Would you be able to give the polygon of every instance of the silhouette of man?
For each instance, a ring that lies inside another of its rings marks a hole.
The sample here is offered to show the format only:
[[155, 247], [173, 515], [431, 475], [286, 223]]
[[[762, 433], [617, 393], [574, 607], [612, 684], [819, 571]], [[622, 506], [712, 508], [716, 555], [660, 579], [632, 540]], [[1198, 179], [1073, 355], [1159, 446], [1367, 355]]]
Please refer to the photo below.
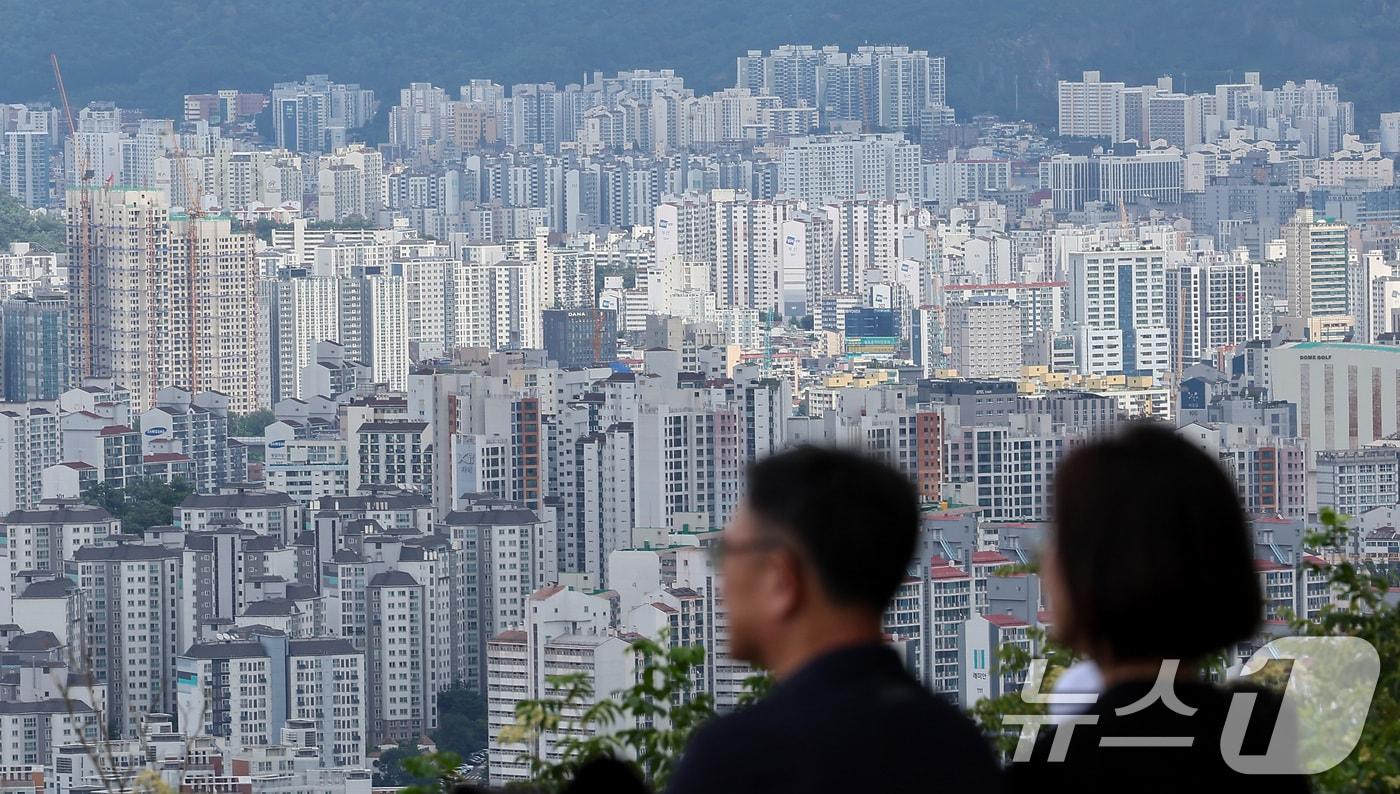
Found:
[[670, 794], [773, 792], [899, 791], [928, 790], [993, 792], [1001, 789], [1001, 772], [975, 726], [953, 707], [933, 695], [905, 671], [898, 655], [883, 643], [882, 614], [905, 575], [915, 548], [920, 517], [913, 483], [894, 468], [854, 453], [806, 446], [759, 460], [750, 468], [747, 493], [715, 549], [727, 611], [731, 654], [770, 670], [776, 682], [771, 691], [753, 706], [713, 720], [694, 735], [667, 787]]

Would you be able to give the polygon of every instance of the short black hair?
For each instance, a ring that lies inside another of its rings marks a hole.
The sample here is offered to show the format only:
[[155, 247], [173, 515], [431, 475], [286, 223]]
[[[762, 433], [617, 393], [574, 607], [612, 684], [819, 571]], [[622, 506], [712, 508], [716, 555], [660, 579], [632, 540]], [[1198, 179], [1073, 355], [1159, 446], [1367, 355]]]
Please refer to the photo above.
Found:
[[1057, 468], [1054, 485], [1052, 542], [1069, 600], [1068, 621], [1060, 626], [1064, 638], [1089, 650], [1100, 649], [1121, 660], [1196, 659], [1253, 635], [1262, 617], [1263, 599], [1254, 561], [1254, 545], [1246, 515], [1233, 482], [1218, 461], [1174, 431], [1137, 422], [1113, 437], [1083, 446], [1067, 455]]
[[872, 457], [842, 449], [805, 445], [755, 461], [749, 468], [745, 502], [755, 515], [791, 539], [812, 564], [827, 595], [836, 603], [863, 606], [882, 612], [905, 577], [916, 544], [919, 522], [918, 496], [912, 481], [897, 469]]

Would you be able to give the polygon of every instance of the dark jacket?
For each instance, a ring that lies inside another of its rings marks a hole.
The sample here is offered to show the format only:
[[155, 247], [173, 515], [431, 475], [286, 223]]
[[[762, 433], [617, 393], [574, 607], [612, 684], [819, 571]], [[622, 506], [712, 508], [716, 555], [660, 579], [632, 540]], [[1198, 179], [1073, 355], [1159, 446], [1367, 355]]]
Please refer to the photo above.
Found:
[[[1097, 724], [1082, 723], [1041, 731], [1029, 761], [1009, 765], [1009, 781], [1012, 792], [1127, 790], [1138, 792], [1163, 792], [1268, 791], [1272, 794], [1309, 791], [1305, 777], [1243, 774], [1229, 767], [1220, 748], [1233, 691], [1194, 681], [1176, 681], [1172, 687], [1182, 706], [1197, 711], [1184, 716], [1158, 699], [1140, 710], [1121, 715], [1116, 712], [1139, 702], [1154, 689], [1151, 681], [1125, 683], [1109, 688], [1085, 714], [1097, 716]], [[1250, 689], [1258, 695], [1241, 746], [1242, 755], [1262, 755], [1267, 751], [1282, 701], [1270, 693]], [[1071, 730], [1062, 762], [1049, 760], [1057, 733]], [[1121, 746], [1126, 744], [1143, 744], [1155, 737], [1177, 738], [1179, 743], [1189, 739], [1190, 746], [1159, 747]], [[1106, 737], [1110, 746], [1100, 744]]]
[[810, 662], [752, 706], [714, 720], [700, 729], [690, 742], [667, 788], [670, 794], [800, 793], [914, 791], [970, 791], [985, 794], [1001, 791], [1001, 771], [975, 726], [954, 707], [934, 696], [907, 673], [896, 654], [885, 646], [871, 645], [838, 650]]

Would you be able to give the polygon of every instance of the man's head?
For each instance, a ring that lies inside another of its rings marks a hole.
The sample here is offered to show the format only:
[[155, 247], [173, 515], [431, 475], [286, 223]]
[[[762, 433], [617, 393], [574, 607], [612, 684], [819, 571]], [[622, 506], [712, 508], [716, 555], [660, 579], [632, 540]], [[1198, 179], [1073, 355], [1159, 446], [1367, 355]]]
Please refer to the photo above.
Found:
[[750, 467], [745, 498], [725, 530], [719, 547], [732, 653], [737, 657], [773, 667], [775, 654], [801, 636], [826, 633], [832, 636], [864, 630], [878, 631], [881, 614], [904, 577], [914, 550], [919, 525], [916, 488], [901, 472], [881, 462], [849, 451], [806, 446], [762, 459]]

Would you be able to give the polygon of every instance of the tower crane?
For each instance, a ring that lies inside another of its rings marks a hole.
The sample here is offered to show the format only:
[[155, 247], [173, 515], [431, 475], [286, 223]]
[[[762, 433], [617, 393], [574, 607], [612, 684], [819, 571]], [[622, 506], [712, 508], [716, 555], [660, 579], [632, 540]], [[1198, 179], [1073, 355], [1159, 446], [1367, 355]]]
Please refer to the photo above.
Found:
[[80, 315], [77, 341], [79, 348], [78, 374], [80, 379], [92, 377], [93, 371], [92, 305], [96, 294], [94, 289], [91, 256], [91, 229], [92, 211], [90, 187], [95, 174], [88, 160], [87, 153], [78, 140], [74, 118], [56, 53], [50, 53], [50, 60], [64, 112], [75, 164], [79, 179], [78, 229], [76, 247], [78, 284], [73, 294], [80, 299]]

